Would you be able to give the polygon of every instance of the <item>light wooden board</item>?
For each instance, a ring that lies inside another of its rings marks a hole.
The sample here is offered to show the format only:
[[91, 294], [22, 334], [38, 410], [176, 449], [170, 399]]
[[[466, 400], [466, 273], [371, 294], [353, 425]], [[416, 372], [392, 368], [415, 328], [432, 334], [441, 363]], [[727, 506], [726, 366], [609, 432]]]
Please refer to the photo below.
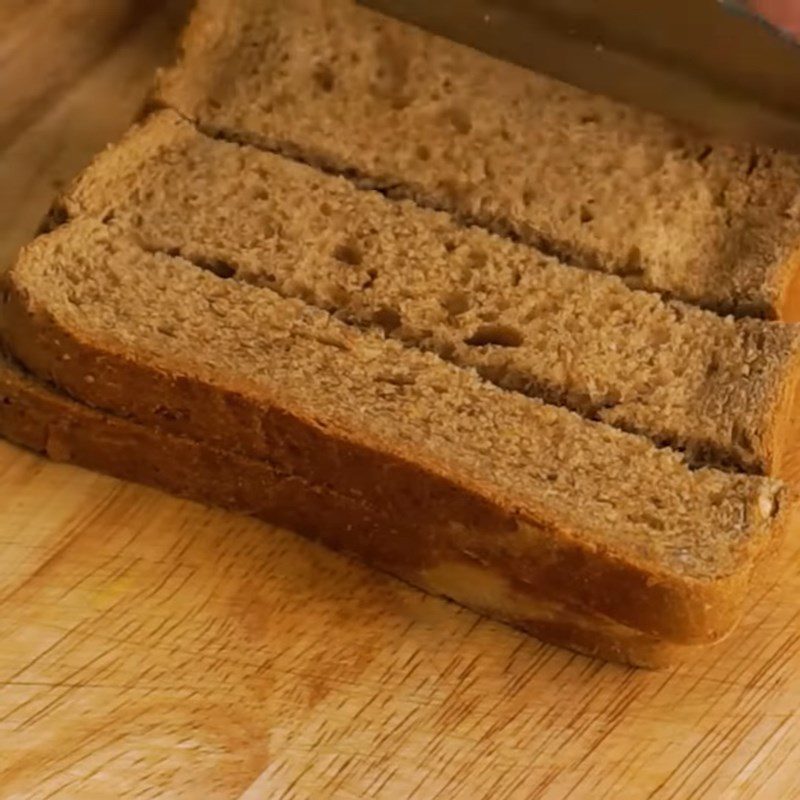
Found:
[[[800, 536], [793, 537], [767, 591], [759, 593], [739, 632], [721, 647], [674, 671], [651, 674], [605, 665], [547, 646], [323, 551], [287, 532], [41, 459], [0, 443], [0, 798], [181, 798], [441, 800], [707, 798], [799, 798], [800, 784]], [[53, 189], [124, 128], [138, 105], [154, 65], [166, 56], [173, 26], [163, 9], [136, 21], [93, 0], [83, 0], [83, 10], [104, 6], [105, 19], [128, 21], [90, 35], [111, 37], [101, 57], [66, 64], [55, 46], [30, 54], [39, 61], [51, 51], [69, 80], [45, 86], [47, 100], [21, 112], [0, 105], [0, 132], [7, 112], [20, 126], [0, 154], [0, 260], [29, 236], [47, 206]], [[23, 52], [9, 63], [5, 41], [40, 6], [6, 0], [0, 8], [0, 66], [35, 84], [36, 71]], [[48, 1], [53, 25], [61, 25], [58, 9], [79, 9], [80, 3]], [[104, 0], [121, 8], [128, 0]]]

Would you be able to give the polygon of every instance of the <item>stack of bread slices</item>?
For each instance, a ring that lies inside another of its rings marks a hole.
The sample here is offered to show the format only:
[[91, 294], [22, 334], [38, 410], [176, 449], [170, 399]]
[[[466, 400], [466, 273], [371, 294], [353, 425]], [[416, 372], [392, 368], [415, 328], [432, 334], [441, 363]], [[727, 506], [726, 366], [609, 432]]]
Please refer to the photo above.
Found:
[[759, 148], [708, 141], [662, 119], [513, 67], [340, 0], [201, 0], [186, 33], [181, 61], [159, 77], [147, 115], [122, 141], [99, 156], [56, 203], [42, 235], [26, 248], [4, 280], [0, 326], [7, 357], [0, 367], [0, 435], [54, 457], [285, 524], [420, 586], [576, 650], [640, 665], [657, 666], [729, 634], [744, 610], [752, 585], [785, 536], [798, 467], [796, 387], [800, 366], [800, 199], [800, 158]]

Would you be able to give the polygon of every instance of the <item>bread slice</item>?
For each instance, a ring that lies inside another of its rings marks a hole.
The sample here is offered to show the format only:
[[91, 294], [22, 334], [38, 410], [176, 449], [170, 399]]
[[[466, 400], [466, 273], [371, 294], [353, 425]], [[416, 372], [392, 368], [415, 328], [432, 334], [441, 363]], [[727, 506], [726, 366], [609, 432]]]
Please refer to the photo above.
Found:
[[269, 289], [225, 280], [178, 257], [149, 252], [96, 221], [85, 218], [32, 242], [10, 273], [4, 293], [2, 331], [13, 354], [39, 378], [54, 382], [79, 400], [173, 435], [184, 435], [273, 468], [375, 509], [399, 526], [363, 543], [362, 556], [393, 572], [423, 575], [454, 597], [475, 567], [489, 571], [506, 588], [542, 603], [561, 605], [671, 642], [689, 644], [715, 640], [729, 632], [740, 614], [755, 566], [779, 540], [789, 506], [779, 484], [769, 479], [688, 467], [679, 454], [559, 408], [483, 383], [475, 374], [373, 334], [358, 331], [297, 300], [284, 300]]
[[798, 277], [800, 229], [800, 159], [794, 155], [707, 140], [660, 118], [536, 75], [360, 8], [350, 0], [201, 0], [184, 40], [184, 58], [162, 77], [156, 100], [198, 121], [209, 132], [275, 149], [430, 206], [443, 209], [551, 251], [575, 263], [616, 273], [633, 284], [723, 311], [800, 320]]
[[445, 594], [490, 616], [505, 620], [543, 640], [604, 659], [646, 667], [662, 667], [692, 655], [695, 648], [670, 644], [599, 616], [577, 611], [564, 604], [539, 602], [527, 592], [512, 590], [488, 567], [466, 560], [456, 551], [452, 557], [461, 561], [460, 571], [423, 573], [404, 569], [404, 563], [393, 558], [392, 540], [398, 536], [414, 536], [414, 531], [400, 531], [403, 519], [392, 519], [349, 498], [277, 470], [266, 462], [243, 458], [184, 437], [175, 436], [101, 412], [77, 402], [32, 377], [12, 361], [0, 354], [0, 437], [59, 461], [73, 464], [151, 486], [198, 501], [248, 513], [304, 533], [308, 537], [377, 563], [383, 561], [393, 572], [435, 594]]
[[410, 346], [425, 348], [460, 366], [470, 366], [501, 387], [562, 404], [586, 416], [685, 450], [692, 463], [731, 464], [757, 473], [793, 477], [787, 454], [796, 451], [796, 386], [800, 370], [800, 328], [752, 319], [737, 320], [629, 288], [617, 277], [569, 267], [536, 250], [478, 229], [461, 226], [445, 215], [356, 188], [346, 180], [259, 150], [210, 139], [170, 111], [155, 115], [95, 162], [62, 200], [62, 218], [89, 215], [109, 220], [135, 235], [146, 247], [175, 253], [240, 282], [270, 287], [281, 295], [299, 297], [362, 327], [381, 329]]

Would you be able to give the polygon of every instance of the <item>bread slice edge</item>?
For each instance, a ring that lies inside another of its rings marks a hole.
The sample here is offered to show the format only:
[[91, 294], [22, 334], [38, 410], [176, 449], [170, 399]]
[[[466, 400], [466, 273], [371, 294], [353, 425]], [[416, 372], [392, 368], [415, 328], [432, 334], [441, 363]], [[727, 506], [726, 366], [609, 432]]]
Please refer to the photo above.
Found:
[[[116, 478], [153, 487], [187, 499], [257, 516], [269, 523], [286, 526], [309, 538], [373, 564], [379, 559], [364, 546], [355, 549], [346, 529], [357, 524], [363, 533], [386, 530], [390, 524], [375, 511], [294, 476], [280, 474], [266, 463], [245, 459], [188, 438], [170, 435], [83, 405], [33, 377], [0, 352], [0, 437], [51, 459], [104, 473]], [[418, 574], [381, 562], [382, 569], [432, 594], [445, 596], [482, 614], [502, 620], [542, 640], [601, 659], [649, 668], [669, 666], [693, 654], [698, 648], [676, 645], [597, 616], [593, 616], [513, 591], [491, 569], [465, 559], [453, 562], [448, 569]]]

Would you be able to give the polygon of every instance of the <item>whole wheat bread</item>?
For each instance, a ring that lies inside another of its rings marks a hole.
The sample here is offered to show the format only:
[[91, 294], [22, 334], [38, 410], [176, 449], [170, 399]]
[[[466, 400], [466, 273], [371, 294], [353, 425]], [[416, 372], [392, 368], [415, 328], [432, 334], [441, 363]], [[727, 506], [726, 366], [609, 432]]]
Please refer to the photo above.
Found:
[[382, 329], [408, 345], [425, 348], [460, 366], [472, 366], [497, 385], [566, 406], [582, 414], [684, 449], [692, 462], [732, 465], [773, 476], [793, 477], [797, 466], [787, 457], [797, 450], [796, 384], [800, 373], [800, 328], [752, 319], [736, 320], [629, 288], [617, 277], [569, 267], [535, 249], [477, 229], [456, 224], [449, 216], [357, 189], [348, 181], [255, 149], [210, 139], [170, 111], [157, 114], [96, 160], [62, 199], [61, 217], [95, 216], [131, 232], [145, 247], [179, 254], [226, 277], [306, 300], [360, 326]]
[[2, 331], [12, 352], [36, 375], [66, 390], [77, 399], [171, 434], [189, 436], [226, 451], [269, 463], [273, 468], [404, 521], [400, 535], [380, 534], [381, 566], [399, 572], [409, 570], [452, 587], [445, 593], [469, 592], [471, 566], [481, 565], [514, 591], [677, 643], [709, 642], [727, 633], [739, 617], [755, 565], [779, 540], [788, 509], [778, 483], [768, 479], [688, 467], [680, 455], [576, 414], [482, 382], [475, 374], [371, 333], [361, 332], [300, 301], [282, 299], [269, 289], [225, 280], [182, 259], [145, 250], [99, 222], [85, 218], [32, 242], [10, 273], [4, 293]]
[[646, 667], [661, 667], [683, 659], [695, 648], [671, 644], [596, 615], [570, 608], [567, 604], [539, 601], [532, 593], [501, 585], [491, 567], [467, 559], [454, 547], [452, 557], [462, 563], [465, 580], [453, 582], [453, 575], [415, 570], [412, 565], [396, 558], [394, 540], [403, 538], [406, 548], [426, 546], [420, 527], [406, 527], [404, 518], [391, 518], [375, 509], [290, 474], [282, 474], [266, 462], [240, 457], [185, 437], [175, 436], [101, 412], [73, 400], [42, 383], [0, 353], [0, 436], [61, 462], [70, 463], [154, 487], [195, 500], [249, 513], [380, 566], [432, 593], [442, 594], [549, 642], [601, 658]]
[[575, 263], [620, 274], [629, 283], [724, 311], [800, 319], [800, 292], [795, 291], [800, 261], [800, 160], [794, 155], [709, 141], [660, 118], [539, 76], [360, 8], [351, 0], [201, 0], [185, 36], [183, 61], [163, 76], [155, 101], [176, 108], [210, 132], [287, 153], [377, 187], [456, 214], [554, 252]]

